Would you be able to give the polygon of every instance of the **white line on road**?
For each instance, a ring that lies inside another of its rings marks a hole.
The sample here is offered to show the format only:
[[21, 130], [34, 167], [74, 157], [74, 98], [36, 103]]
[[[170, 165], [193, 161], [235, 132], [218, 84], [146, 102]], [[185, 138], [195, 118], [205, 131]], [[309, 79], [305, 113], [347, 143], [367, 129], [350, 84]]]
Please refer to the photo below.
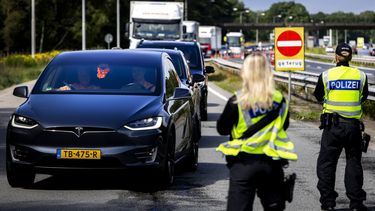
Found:
[[220, 93], [209, 87], [208, 86], [208, 91], [209, 91], [221, 99], [225, 101], [229, 101], [227, 100], [229, 99], [224, 96], [220, 94]]
[[322, 67], [321, 66], [317, 66], [317, 69], [322, 69]]

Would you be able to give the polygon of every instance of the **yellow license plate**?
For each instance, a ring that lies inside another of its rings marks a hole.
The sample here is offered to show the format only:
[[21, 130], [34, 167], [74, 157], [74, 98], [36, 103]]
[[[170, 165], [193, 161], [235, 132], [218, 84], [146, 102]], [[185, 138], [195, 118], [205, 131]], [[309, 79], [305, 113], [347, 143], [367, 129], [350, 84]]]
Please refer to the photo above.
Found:
[[101, 159], [101, 151], [99, 150], [95, 150], [77, 149], [57, 149], [56, 155], [58, 159]]

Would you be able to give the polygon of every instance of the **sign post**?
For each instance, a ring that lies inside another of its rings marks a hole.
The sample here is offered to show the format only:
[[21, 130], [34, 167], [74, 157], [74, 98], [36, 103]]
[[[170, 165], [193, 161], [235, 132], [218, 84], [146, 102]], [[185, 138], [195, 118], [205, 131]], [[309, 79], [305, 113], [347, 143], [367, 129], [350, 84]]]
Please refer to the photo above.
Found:
[[113, 38], [112, 34], [109, 34], [109, 33], [105, 35], [105, 42], [107, 43], [108, 47], [109, 50], [110, 48], [110, 44], [113, 40]]
[[305, 69], [304, 48], [304, 27], [281, 27], [279, 28], [275, 28], [275, 71], [289, 71], [288, 86], [288, 100], [290, 103], [291, 97], [291, 71], [302, 71]]

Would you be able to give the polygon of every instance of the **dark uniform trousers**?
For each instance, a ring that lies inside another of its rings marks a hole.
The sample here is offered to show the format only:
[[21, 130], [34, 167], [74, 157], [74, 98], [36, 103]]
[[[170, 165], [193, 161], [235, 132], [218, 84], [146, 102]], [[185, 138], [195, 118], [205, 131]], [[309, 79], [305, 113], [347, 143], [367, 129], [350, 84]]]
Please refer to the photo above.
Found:
[[336, 203], [335, 200], [338, 195], [334, 190], [335, 184], [335, 177], [338, 160], [343, 149], [345, 149], [346, 159], [345, 177], [344, 181], [347, 195], [350, 200], [350, 208], [355, 208], [361, 205], [366, 198], [366, 192], [362, 189], [363, 183], [363, 171], [361, 163], [361, 158], [362, 154], [361, 147], [361, 134], [359, 121], [354, 119], [346, 119], [340, 118], [338, 125], [332, 125], [328, 128], [324, 128], [321, 143], [321, 147], [317, 163], [317, 173], [319, 181], [318, 182], [317, 187], [320, 192], [320, 201], [323, 207], [335, 207]]
[[265, 155], [252, 155], [245, 153], [240, 153], [237, 157], [227, 156], [228, 166], [230, 170], [230, 182], [227, 209], [229, 211], [252, 211], [256, 190], [265, 211], [280, 211], [285, 209], [285, 200], [283, 194], [283, 184], [284, 174], [281, 161], [276, 161]]

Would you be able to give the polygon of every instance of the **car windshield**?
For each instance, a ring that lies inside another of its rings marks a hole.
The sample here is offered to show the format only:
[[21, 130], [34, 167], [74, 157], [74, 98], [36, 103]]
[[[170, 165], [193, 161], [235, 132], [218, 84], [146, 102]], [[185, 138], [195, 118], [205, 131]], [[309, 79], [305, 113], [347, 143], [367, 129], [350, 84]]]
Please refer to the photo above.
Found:
[[175, 49], [180, 50], [182, 51], [190, 69], [202, 69], [201, 58], [200, 51], [199, 53], [198, 47], [191, 45], [178, 45], [180, 46], [168, 45], [147, 43], [143, 43], [143, 44], [137, 47], [142, 48], [156, 48]]
[[134, 37], [138, 39], [143, 39], [141, 38], [152, 40], [164, 40], [179, 39], [180, 37], [180, 33], [179, 24], [177, 23], [162, 23], [164, 24], [158, 23], [160, 24], [154, 23], [144, 23], [136, 22], [138, 23], [134, 23]]
[[211, 43], [211, 39], [209, 38], [204, 38], [200, 37], [199, 40], [200, 43], [203, 44], [210, 44]]
[[160, 90], [160, 80], [158, 79], [159, 71], [155, 66], [148, 66], [144, 64], [134, 64], [103, 61], [92, 62], [94, 61], [82, 61], [79, 63], [59, 62], [56, 64], [53, 62], [48, 66], [39, 79], [32, 93], [44, 94], [45, 93], [83, 94], [87, 93], [104, 94], [118, 94], [141, 95], [157, 95]]
[[230, 37], [226, 38], [228, 39], [228, 46], [231, 47], [240, 47], [241, 45], [240, 41], [240, 37]]

